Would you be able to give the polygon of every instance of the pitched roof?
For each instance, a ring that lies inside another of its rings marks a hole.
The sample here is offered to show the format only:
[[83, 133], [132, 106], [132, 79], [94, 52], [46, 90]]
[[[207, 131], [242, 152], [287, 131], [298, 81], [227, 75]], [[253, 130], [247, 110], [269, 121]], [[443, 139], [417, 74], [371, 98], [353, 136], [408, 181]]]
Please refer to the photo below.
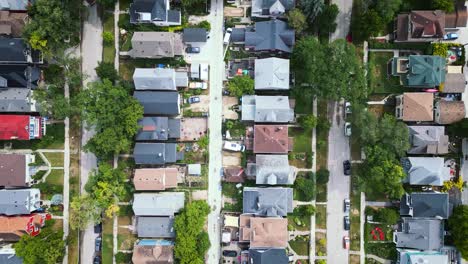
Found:
[[29, 168], [25, 154], [0, 154], [0, 186], [17, 187], [27, 187], [26, 179], [27, 171]]
[[273, 248], [269, 248], [267, 249], [249, 249], [249, 255], [250, 263], [261, 264], [285, 264], [289, 263], [289, 259], [286, 253], [285, 249]]
[[439, 100], [436, 104], [436, 110], [437, 108], [435, 121], [439, 124], [452, 124], [457, 122], [460, 121], [465, 118], [465, 106], [463, 101], [451, 101]]
[[448, 149], [449, 139], [448, 135], [445, 135], [445, 126], [408, 126], [409, 131], [411, 148], [406, 152], [409, 154], [448, 154]]
[[160, 192], [158, 193], [138, 193], [134, 194], [133, 206], [133, 210], [136, 216], [172, 216], [176, 213], [180, 211], [184, 206], [185, 198], [185, 193], [181, 192]]
[[450, 210], [449, 203], [449, 198], [448, 193], [435, 193], [426, 192], [422, 193], [416, 193], [406, 194], [401, 198], [400, 207], [400, 214], [402, 215], [414, 217], [431, 217], [429, 218], [439, 217], [443, 219], [448, 219]]
[[177, 87], [184, 86], [188, 86], [188, 76], [187, 72], [180, 72], [176, 73], [175, 69], [171, 68], [136, 68], [133, 75], [133, 78], [136, 90], [156, 90], [173, 91], [177, 90]]
[[445, 13], [439, 10], [434, 10], [424, 11], [416, 10], [411, 12], [408, 14], [402, 14], [398, 15], [397, 20], [397, 41], [414, 41], [420, 39], [427, 39], [442, 38], [445, 34]]
[[141, 169], [136, 169], [134, 175], [133, 181], [136, 191], [151, 191], [164, 190], [168, 188], [173, 188], [177, 187], [177, 178], [178, 172], [177, 168], [145, 168]]
[[243, 95], [242, 98], [242, 121], [254, 121], [258, 123], [285, 123], [290, 122], [294, 120], [294, 111], [291, 107], [289, 101], [289, 97], [285, 96], [267, 96], [247, 95]]
[[289, 90], [289, 59], [273, 58], [257, 59], [255, 61], [255, 90]]
[[464, 2], [456, 2], [455, 5], [455, 12], [445, 14], [445, 27], [448, 28], [466, 27], [467, 23], [467, 16], [468, 18], [467, 11], [467, 7], [466, 7]]
[[0, 216], [0, 238], [4, 241], [13, 242], [18, 241], [24, 235], [29, 235], [34, 236], [38, 234], [41, 227], [43, 227], [45, 223], [45, 215], [41, 214], [32, 214], [34, 215], [14, 216]]
[[254, 31], [246, 31], [245, 36], [245, 46], [251, 48], [255, 51], [280, 51], [289, 53], [291, 52], [295, 42], [295, 34], [294, 30], [289, 28], [286, 22], [279, 20], [269, 20], [271, 21], [256, 22]]
[[249, 187], [245, 187], [243, 193], [243, 213], [249, 214], [253, 214], [263, 216], [285, 216], [293, 211], [292, 204], [292, 188], [272, 187], [267, 188]]
[[41, 74], [40, 69], [37, 67], [25, 65], [12, 65], [0, 64], [0, 88], [30, 88], [28, 89], [36, 88]]
[[16, 255], [14, 249], [10, 250], [2, 250], [0, 253], [0, 263], [5, 264], [23, 264], [23, 260]]
[[174, 143], [135, 143], [134, 154], [135, 164], [146, 164], [163, 165], [167, 163], [173, 163], [177, 161], [176, 144]]
[[260, 217], [254, 217], [251, 215], [246, 215], [244, 214], [240, 216], [239, 233], [239, 241], [246, 242], [250, 242], [250, 248], [268, 248], [272, 247], [277, 248], [283, 248], [287, 247], [289, 234], [287, 229], [288, 221], [286, 218]]
[[232, 29], [231, 38], [231, 42], [244, 42], [245, 40], [245, 36], [246, 28], [234, 28]]
[[254, 153], [288, 153], [289, 149], [288, 127], [285, 125], [254, 125], [254, 145], [253, 149]]
[[174, 263], [173, 252], [175, 246], [169, 245], [156, 245], [152, 246], [148, 245], [135, 245], [133, 250], [132, 261], [133, 264], [170, 264]]
[[3, 112], [19, 112], [24, 113], [31, 112], [35, 112], [36, 106], [32, 98], [32, 90], [25, 88], [0, 88], [0, 110]]
[[185, 43], [190, 42], [206, 42], [207, 40], [207, 30], [204, 28], [184, 28], [183, 33], [183, 40]]
[[449, 259], [448, 255], [446, 253], [438, 252], [429, 252], [409, 250], [401, 249], [396, 249], [399, 253], [399, 264], [418, 264], [422, 263], [433, 264], [447, 264], [449, 263], [448, 259]]
[[288, 155], [256, 155], [256, 161], [253, 167], [254, 173], [248, 172], [249, 177], [252, 173], [254, 177], [255, 175], [257, 185], [261, 184], [276, 185], [293, 184], [296, 177], [296, 168], [292, 166], [289, 166]]
[[[166, 0], [134, 0], [130, 7], [129, 14], [130, 12], [130, 22], [135, 23], [152, 21], [163, 22], [167, 22], [180, 23], [181, 16], [180, 11], [174, 10], [169, 10], [169, 6], [166, 6]], [[145, 14], [141, 18], [139, 13]]]
[[[11, 64], [17, 64], [19, 63], [24, 64], [28, 63], [28, 54], [30, 54], [30, 50], [24, 40], [20, 38], [0, 38], [0, 63], [2, 64], [6, 63]], [[0, 7], [2, 2], [0, 1]]]
[[175, 238], [174, 221], [174, 217], [143, 217], [139, 216], [141, 217], [137, 217], [137, 233], [139, 238]]
[[43, 133], [42, 126], [43, 122], [42, 118], [36, 116], [22, 115], [0, 115], [0, 140], [9, 140], [13, 139], [20, 140], [26, 140], [38, 138], [41, 138]]
[[234, 183], [242, 183], [245, 181], [245, 177], [244, 170], [242, 167], [238, 166], [231, 166], [229, 167], [225, 167], [224, 170], [224, 181]]
[[131, 42], [132, 44], [132, 48], [129, 52], [129, 56], [136, 58], [158, 58], [179, 56], [183, 55], [183, 47], [182, 38], [179, 33], [167, 32], [134, 32]]
[[401, 223], [397, 232], [394, 232], [394, 241], [397, 248], [407, 248], [421, 250], [432, 250], [436, 251], [440, 250], [443, 246], [444, 229], [442, 220], [438, 219], [429, 219], [411, 218], [403, 217]]
[[145, 117], [137, 122], [140, 128], [136, 136], [136, 141], [161, 140], [176, 139], [180, 138], [181, 128], [181, 123], [180, 119], [174, 119], [166, 117]]
[[402, 63], [406, 62], [406, 72], [401, 74], [400, 78], [404, 86], [412, 87], [433, 88], [438, 87], [445, 82], [446, 68], [446, 63], [445, 59], [439, 56], [425, 55], [411, 55], [408, 57], [401, 57], [392, 59], [395, 67], [395, 63]]
[[180, 114], [180, 98], [178, 92], [165, 92], [143, 91], [135, 91], [133, 97], [138, 100], [143, 107], [145, 115], [163, 115], [172, 116]]
[[434, 117], [433, 116], [433, 112], [434, 94], [432, 93], [417, 92], [413, 93], [403, 93], [403, 121], [433, 121]]
[[445, 82], [442, 87], [439, 88], [440, 92], [443, 93], [462, 93], [465, 91], [465, 87], [467, 83], [465, 76], [463, 73], [447, 73], [446, 75]]
[[412, 185], [421, 185], [442, 186], [444, 181], [449, 180], [450, 176], [450, 168], [444, 165], [444, 158], [436, 157], [409, 157], [407, 158], [403, 158], [402, 161], [403, 168], [408, 177], [407, 176], [407, 181]]
[[0, 1], [0, 10], [4, 10], [21, 11], [26, 11], [29, 4], [29, 0], [4, 0]]
[[278, 16], [283, 14], [287, 11], [293, 8], [294, 8], [295, 1], [293, 0], [253, 0], [252, 3], [252, 17]]
[[40, 190], [35, 188], [29, 189], [17, 189], [5, 190], [7, 189], [0, 190], [0, 215], [16, 215], [29, 214], [34, 211], [40, 208]]

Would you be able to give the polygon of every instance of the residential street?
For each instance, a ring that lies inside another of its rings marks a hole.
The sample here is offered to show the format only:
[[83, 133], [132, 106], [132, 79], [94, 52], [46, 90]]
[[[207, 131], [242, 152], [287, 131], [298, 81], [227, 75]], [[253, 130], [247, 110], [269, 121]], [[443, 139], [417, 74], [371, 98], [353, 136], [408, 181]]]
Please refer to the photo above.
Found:
[[333, 3], [337, 5], [339, 9], [339, 13], [336, 20], [337, 26], [336, 30], [331, 36], [331, 40], [334, 40], [340, 38], [346, 38], [347, 35], [349, 31], [349, 26], [351, 21], [351, 17], [353, 1], [351, 0], [332, 0], [332, 4]]
[[[82, 71], [86, 78], [83, 83], [85, 89], [87, 88], [87, 84], [97, 79], [95, 68], [102, 57], [102, 41], [101, 37], [102, 33], [102, 24], [97, 12], [97, 4], [90, 7], [87, 7], [88, 17], [86, 21], [84, 21], [83, 28], [81, 48], [82, 60]], [[82, 234], [80, 241], [80, 263], [92, 263], [94, 252], [94, 242], [97, 235], [94, 234], [93, 225], [91, 224]], [[97, 161], [94, 154], [82, 151], [80, 157], [80, 175], [81, 193], [84, 193], [84, 187], [88, 179], [90, 171], [96, 168]], [[82, 145], [83, 147], [92, 136], [94, 131], [87, 130], [84, 125], [82, 133]]]
[[343, 249], [343, 237], [350, 232], [344, 230], [344, 223], [343, 219], [345, 215], [344, 210], [344, 199], [349, 197], [350, 177], [343, 174], [343, 161], [350, 159], [349, 139], [344, 134], [343, 105], [341, 104], [337, 112], [337, 102], [331, 102], [328, 109], [332, 125], [330, 129], [329, 136], [328, 168], [330, 172], [330, 176], [328, 184], [327, 205], [327, 263], [338, 263], [343, 264], [348, 263], [348, 250]]

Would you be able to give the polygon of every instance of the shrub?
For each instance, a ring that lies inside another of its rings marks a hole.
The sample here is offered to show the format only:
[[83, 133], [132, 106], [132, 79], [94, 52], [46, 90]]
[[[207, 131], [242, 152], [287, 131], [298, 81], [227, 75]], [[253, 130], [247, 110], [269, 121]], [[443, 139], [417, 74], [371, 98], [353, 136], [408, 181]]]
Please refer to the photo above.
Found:
[[114, 45], [114, 35], [113, 33], [108, 31], [104, 31], [102, 34], [103, 40], [104, 45], [106, 46], [110, 46]]
[[115, 255], [115, 259], [117, 263], [130, 263], [132, 259], [132, 254], [120, 252], [119, 252]]
[[330, 174], [328, 170], [326, 169], [321, 168], [316, 174], [316, 183], [319, 184], [327, 184], [329, 180], [329, 174]]
[[448, 45], [445, 43], [433, 43], [432, 45], [433, 55], [437, 55], [442, 57], [445, 58], [447, 57], [448, 49]]

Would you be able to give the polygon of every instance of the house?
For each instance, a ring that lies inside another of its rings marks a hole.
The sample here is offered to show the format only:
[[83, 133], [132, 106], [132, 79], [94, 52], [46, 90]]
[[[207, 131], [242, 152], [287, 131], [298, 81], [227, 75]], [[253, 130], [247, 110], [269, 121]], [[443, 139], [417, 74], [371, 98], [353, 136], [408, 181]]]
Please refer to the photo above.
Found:
[[172, 216], [176, 213], [180, 211], [184, 206], [185, 198], [185, 193], [181, 192], [160, 192], [158, 193], [138, 193], [134, 194], [133, 205], [133, 209], [135, 216]]
[[29, 189], [19, 189], [5, 190], [7, 189], [0, 190], [0, 215], [5, 215], [9, 216], [18, 215], [24, 215], [29, 214], [37, 210], [41, 207], [40, 190], [35, 188]]
[[183, 42], [186, 43], [203, 43], [207, 42], [207, 38], [208, 34], [206, 29], [204, 28], [184, 28], [183, 33]]
[[202, 173], [201, 164], [188, 164], [187, 169], [189, 177], [190, 176], [201, 176]]
[[139, 91], [135, 91], [133, 97], [140, 102], [144, 109], [144, 115], [154, 115], [175, 116], [180, 114], [180, 98], [179, 93], [175, 92], [169, 92]]
[[30, 163], [34, 162], [34, 155], [28, 154], [0, 154], [0, 186], [7, 187], [29, 187], [32, 181], [30, 168], [29, 165]]
[[28, 5], [29, 7], [30, 1], [28, 0], [3, 0], [1, 1], [0, 2], [0, 10], [6, 10], [18, 12], [26, 12], [27, 10]]
[[203, 81], [208, 81], [209, 75], [209, 65], [206, 63], [192, 63], [190, 66], [190, 77], [191, 79], [195, 79]]
[[288, 221], [286, 218], [258, 217], [244, 214], [240, 216], [239, 225], [239, 242], [244, 243], [250, 243], [250, 248], [286, 248], [288, 244], [289, 233], [288, 232]]
[[33, 89], [37, 88], [41, 73], [39, 68], [37, 67], [25, 65], [13, 64], [8, 65], [6, 64], [0, 64], [0, 88], [4, 89], [7, 88], [24, 88]]
[[272, 217], [277, 216], [285, 216], [293, 211], [292, 200], [292, 188], [274, 187], [265, 188], [251, 187], [245, 187], [243, 193], [243, 214], [253, 214], [255, 215]]
[[289, 263], [289, 259], [286, 253], [286, 249], [274, 248], [267, 248], [263, 249], [253, 248], [254, 249], [249, 249], [249, 258], [250, 262], [248, 263], [263, 264], [287, 264]]
[[175, 238], [174, 221], [174, 217], [146, 217], [139, 216], [137, 219], [137, 233], [139, 238]]
[[17, 38], [22, 36], [23, 29], [24, 27], [28, 17], [28, 13], [19, 13], [11, 11], [5, 10], [0, 10], [0, 35], [5, 35]]
[[[170, 244], [166, 243], [154, 243], [155, 240], [148, 241], [144, 240], [140, 240], [140, 244], [134, 246], [133, 250], [132, 261], [133, 264], [147, 264], [151, 263], [158, 264], [174, 264], [173, 250], [174, 252], [174, 246]], [[155, 245], [147, 245], [151, 243]]]
[[445, 83], [439, 87], [439, 92], [442, 93], [455, 93], [459, 94], [465, 92], [465, 87], [467, 83], [465, 76], [463, 73], [447, 73], [445, 77]]
[[133, 181], [136, 191], [160, 191], [168, 189], [177, 187], [177, 180], [178, 172], [177, 168], [143, 168], [141, 169], [136, 169], [134, 175]]
[[246, 49], [253, 52], [266, 52], [291, 53], [295, 42], [295, 31], [289, 27], [287, 23], [280, 20], [270, 20], [268, 21], [256, 22], [253, 28], [246, 29], [245, 34], [245, 40], [244, 44]]
[[17, 256], [14, 248], [9, 247], [5, 247], [0, 249], [0, 263], [5, 264], [23, 264], [23, 260]]
[[451, 174], [451, 168], [444, 164], [444, 158], [436, 157], [410, 157], [402, 159], [402, 165], [407, 177], [406, 181], [411, 185], [420, 185], [439, 186], [443, 186], [444, 181], [449, 181]]
[[416, 10], [409, 13], [399, 14], [395, 22], [396, 31], [395, 42], [430, 42], [440, 40], [445, 34], [445, 13], [440, 10], [428, 10], [426, 11]]
[[246, 172], [247, 176], [256, 178], [256, 184], [259, 185], [263, 184], [274, 185], [290, 185], [294, 183], [296, 176], [298, 170], [294, 167], [289, 165], [288, 155], [256, 155], [256, 159], [255, 163], [248, 163]]
[[294, 121], [294, 111], [291, 107], [289, 101], [289, 97], [285, 96], [267, 96], [247, 95], [243, 95], [242, 98], [242, 121], [253, 121], [259, 123], [286, 123]]
[[[25, 41], [21, 38], [0, 38], [0, 64], [13, 65], [39, 64], [43, 63], [42, 55], [39, 51], [31, 49]], [[0, 5], [5, 1], [0, 1]]]
[[23, 235], [37, 236], [40, 232], [41, 228], [45, 225], [45, 220], [50, 219], [50, 215], [44, 214], [31, 214], [33, 215], [11, 216], [0, 216], [0, 239], [4, 242], [18, 242]]
[[295, 7], [295, 0], [252, 0], [252, 10], [251, 17], [259, 17], [263, 18], [283, 16], [288, 11]]
[[242, 167], [238, 166], [230, 166], [224, 168], [224, 180], [225, 182], [238, 183], [243, 183], [245, 180], [245, 175], [244, 170]]
[[288, 127], [285, 125], [254, 125], [254, 138], [253, 149], [254, 153], [265, 153], [282, 154], [286, 154], [291, 151], [293, 146], [292, 141], [288, 136]]
[[0, 115], [0, 140], [22, 140], [39, 139], [46, 134], [46, 130], [45, 119], [36, 116], [20, 115]]
[[289, 90], [290, 79], [289, 66], [289, 61], [290, 60], [272, 57], [271, 58], [259, 59], [255, 59], [255, 90]]
[[[13, 83], [7, 81], [2, 83], [2, 77], [0, 77], [0, 112], [28, 113], [33, 112], [38, 112], [40, 106], [36, 104], [36, 102], [33, 97], [33, 91], [25, 87], [21, 88], [14, 88], [6, 87], [7, 86]], [[6, 86], [1, 88], [2, 85]]]
[[397, 248], [398, 253], [397, 256], [397, 264], [418, 264], [422, 263], [433, 264], [449, 264], [449, 260], [448, 255], [440, 252], [427, 252], [415, 250]]
[[406, 194], [401, 198], [400, 205], [400, 215], [403, 216], [416, 217], [429, 218], [448, 219], [450, 211], [449, 198], [448, 193], [423, 192], [421, 193], [416, 193]]
[[156, 59], [169, 57], [170, 58], [183, 55], [183, 47], [182, 38], [179, 33], [167, 32], [134, 32], [131, 40], [132, 48], [128, 53], [129, 56], [133, 58], [145, 58]]
[[182, 159], [178, 154], [176, 150], [176, 143], [136, 143], [133, 154], [136, 164], [155, 165], [164, 165], [167, 163], [174, 163], [178, 160]]
[[465, 105], [463, 101], [447, 101], [442, 99], [435, 102], [435, 122], [442, 125], [446, 125], [455, 123], [460, 121], [465, 118]]
[[165, 117], [144, 117], [137, 122], [140, 128], [136, 136], [136, 141], [153, 141], [151, 140], [159, 141], [163, 141], [171, 139], [174, 140], [179, 139], [181, 134], [181, 120]]
[[449, 151], [448, 147], [449, 143], [449, 139], [448, 135], [445, 135], [445, 126], [408, 126], [410, 138], [409, 143], [410, 141], [411, 146], [407, 153], [410, 154], [421, 154], [440, 155], [447, 154]]
[[407, 122], [411, 122], [434, 121], [434, 93], [415, 92], [413, 93], [405, 93], [402, 95], [396, 96], [396, 118]]
[[405, 248], [418, 250], [437, 251], [443, 247], [444, 243], [444, 227], [443, 220], [439, 219], [431, 219], [411, 218], [403, 217], [401, 222], [398, 227], [398, 231], [393, 233], [393, 241], [396, 245], [397, 248]]
[[170, 9], [170, 0], [134, 0], [130, 7], [129, 11], [130, 15], [130, 23], [136, 24], [145, 23], [151, 23], [157, 26], [164, 26], [181, 25], [181, 15], [180, 11]]
[[461, 27], [466, 27], [468, 18], [467, 8], [465, 5], [465, 3], [460, 1], [461, 2], [455, 2], [455, 12], [450, 13], [446, 13], [445, 18], [445, 28], [448, 29], [453, 29]]
[[188, 76], [187, 72], [179, 71], [175, 71], [175, 69], [169, 68], [136, 68], [133, 75], [133, 79], [136, 90], [153, 90], [172, 91], [176, 91], [178, 87], [188, 87]]
[[408, 57], [395, 57], [391, 60], [392, 70], [392, 76], [400, 76], [400, 81], [402, 85], [414, 88], [437, 88], [445, 82], [446, 70], [446, 59], [439, 56], [423, 55], [411, 55]]

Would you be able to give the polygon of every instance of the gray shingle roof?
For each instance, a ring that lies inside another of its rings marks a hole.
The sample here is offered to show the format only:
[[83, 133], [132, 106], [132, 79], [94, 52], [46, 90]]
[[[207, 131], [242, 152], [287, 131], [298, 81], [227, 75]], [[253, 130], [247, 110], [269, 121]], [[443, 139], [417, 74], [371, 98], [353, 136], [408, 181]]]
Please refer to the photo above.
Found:
[[173, 69], [169, 68], [136, 68], [133, 77], [134, 82], [136, 90], [156, 90], [175, 91], [178, 87], [182, 86], [183, 87], [188, 85], [188, 72], [177, 72]]
[[158, 165], [163, 165], [167, 163], [173, 163], [177, 161], [176, 147], [176, 143], [136, 143], [135, 146], [133, 156], [134, 154], [135, 164]]
[[165, 21], [175, 23], [180, 23], [180, 11], [174, 10], [169, 10], [169, 7], [166, 6], [166, 0], [134, 0], [130, 7], [129, 14], [130, 12], [130, 23], [139, 23], [139, 17], [138, 13], [149, 13], [151, 21]]
[[180, 138], [180, 119], [174, 119], [166, 117], [144, 117], [143, 119], [139, 120], [138, 124], [141, 128], [136, 136], [136, 141], [157, 140], [164, 140]]
[[401, 198], [400, 207], [400, 214], [402, 215], [416, 217], [439, 217], [444, 219], [448, 219], [450, 213], [449, 198], [447, 193], [428, 193], [416, 193], [406, 194]]
[[161, 115], [174, 116], [179, 114], [180, 112], [179, 104], [180, 102], [179, 94], [176, 92], [164, 92], [142, 91], [135, 91], [133, 96], [143, 105], [145, 115]]
[[255, 90], [289, 90], [289, 61], [290, 60], [272, 57], [271, 58], [261, 59], [255, 59]]
[[234, 28], [232, 29], [231, 38], [231, 42], [235, 42], [233, 43], [240, 42], [244, 42], [245, 40], [245, 36], [246, 28]]
[[421, 185], [442, 186], [444, 181], [449, 180], [450, 176], [450, 168], [444, 165], [444, 158], [436, 157], [410, 157], [402, 159], [402, 163], [404, 171], [407, 175], [407, 181], [412, 185]]
[[183, 47], [182, 38], [179, 33], [165, 32], [134, 32], [131, 42], [132, 42], [132, 48], [129, 52], [129, 56], [137, 58], [154, 58], [171, 57], [183, 55]]
[[294, 7], [294, 0], [253, 0], [252, 3], [252, 16], [255, 17], [278, 16], [283, 14]]
[[174, 217], [141, 217], [141, 216], [137, 218], [137, 232], [139, 238], [175, 238], [175, 233], [173, 225], [174, 225]]
[[443, 239], [444, 235], [443, 224], [442, 220], [438, 219], [431, 219], [409, 218], [404, 217], [399, 227], [398, 232], [394, 232], [394, 241], [398, 248], [406, 248], [422, 250], [432, 250], [436, 251], [440, 250], [443, 246]]
[[28, 0], [1, 0], [0, 3], [0, 10], [4, 10], [21, 11], [26, 11], [28, 6], [29, 2]]
[[288, 96], [266, 96], [246, 95], [242, 97], [242, 120], [247, 121], [263, 122], [272, 123], [285, 123], [290, 122], [294, 120], [294, 110], [290, 107], [289, 100]]
[[22, 65], [0, 64], [0, 77], [2, 80], [0, 83], [0, 87], [16, 88], [31, 88], [33, 89], [37, 87], [37, 84], [40, 77], [40, 69], [36, 67], [26, 65]]
[[[27, 52], [29, 52], [29, 49], [23, 39], [19, 38], [0, 38], [0, 63], [21, 63], [23, 64], [28, 63], [28, 59]], [[2, 6], [2, 1], [0, 1], [0, 6]]]
[[249, 249], [249, 256], [251, 263], [258, 264], [285, 264], [289, 263], [289, 260], [287, 255], [285, 249], [274, 248], [270, 248], [268, 249]]
[[32, 112], [34, 109], [34, 105], [31, 101], [31, 90], [24, 88], [0, 88], [0, 112]]
[[266, 188], [249, 187], [245, 187], [243, 194], [243, 213], [252, 214], [271, 217], [274, 216], [285, 216], [293, 211], [292, 204], [292, 188], [283, 188], [279, 187], [273, 188], [272, 187]]
[[448, 258], [449, 260], [448, 255], [440, 252], [425, 252], [410, 250], [400, 249], [396, 249], [399, 253], [398, 260], [397, 264], [422, 264], [420, 263], [427, 264], [447, 264], [449, 263]]
[[252, 48], [256, 51], [272, 51], [272, 50], [285, 52], [290, 53], [295, 42], [295, 34], [294, 30], [289, 28], [286, 22], [279, 20], [271, 20], [269, 21], [259, 22], [255, 23], [255, 27], [254, 31], [246, 31], [245, 36], [245, 46], [251, 48]]
[[206, 29], [202, 28], [184, 28], [183, 33], [183, 41], [187, 43], [188, 42], [206, 42], [207, 40], [207, 33]]
[[22, 259], [17, 256], [13, 253], [9, 254], [1, 253], [0, 256], [0, 263], [5, 264], [21, 264], [23, 263]]
[[172, 216], [176, 213], [180, 211], [184, 206], [185, 198], [185, 193], [181, 192], [160, 192], [158, 193], [138, 193], [134, 194], [133, 206], [133, 210], [136, 216]]
[[445, 135], [445, 126], [408, 126], [410, 135], [410, 139], [411, 147], [408, 151], [409, 154], [447, 154], [449, 141], [448, 135]]
[[30, 189], [8, 190], [2, 189], [4, 190], [0, 190], [0, 215], [16, 215], [29, 214], [33, 211], [37, 210], [40, 206], [38, 202], [40, 201], [40, 193], [39, 189]]
[[289, 166], [288, 155], [256, 155], [256, 162], [254, 166], [253, 165], [255, 172], [256, 184], [281, 185], [289, 184], [293, 184], [296, 177], [296, 168], [292, 166]]

